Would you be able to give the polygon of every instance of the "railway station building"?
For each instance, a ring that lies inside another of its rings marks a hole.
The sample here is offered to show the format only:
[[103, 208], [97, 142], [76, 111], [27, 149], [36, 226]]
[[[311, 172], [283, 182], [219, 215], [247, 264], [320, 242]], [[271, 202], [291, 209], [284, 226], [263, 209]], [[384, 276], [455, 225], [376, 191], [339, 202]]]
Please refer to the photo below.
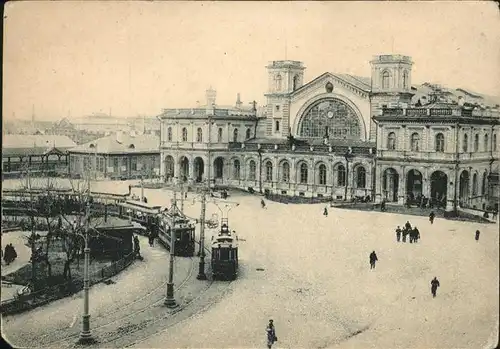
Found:
[[289, 60], [273, 61], [267, 65], [268, 88], [265, 94], [267, 102], [260, 113], [254, 102], [252, 107], [244, 107], [239, 95], [234, 106], [216, 105], [216, 91], [210, 88], [206, 93], [206, 106], [183, 109], [164, 109], [158, 117], [161, 122], [160, 148], [161, 156], [160, 174], [165, 181], [178, 180], [193, 182], [209, 180], [212, 184], [247, 189], [279, 195], [331, 198], [335, 200], [367, 199], [377, 202], [386, 201], [401, 204], [426, 196], [451, 211], [455, 206], [483, 208], [493, 203], [489, 178], [497, 178], [498, 166], [499, 100], [462, 89], [453, 90], [430, 84], [412, 85], [412, 58], [404, 55], [378, 55], [371, 60], [371, 78], [326, 72], [306, 83], [305, 74], [306, 68], [302, 62]]

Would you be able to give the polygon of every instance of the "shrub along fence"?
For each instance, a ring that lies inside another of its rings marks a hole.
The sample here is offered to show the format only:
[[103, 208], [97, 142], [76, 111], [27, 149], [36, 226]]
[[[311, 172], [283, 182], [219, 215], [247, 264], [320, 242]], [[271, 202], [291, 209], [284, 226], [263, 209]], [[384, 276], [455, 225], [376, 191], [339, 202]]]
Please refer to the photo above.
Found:
[[[67, 282], [45, 288], [41, 290], [27, 294], [18, 295], [14, 298], [1, 302], [0, 309], [0, 313], [3, 315], [15, 314], [41, 306], [55, 300], [60, 299], [78, 292], [83, 289], [83, 280], [79, 279], [74, 279]], [[132, 252], [121, 259], [112, 263], [108, 266], [103, 268], [99, 271], [89, 275], [90, 286], [101, 282], [117, 274], [129, 266], [135, 260], [135, 254]]]

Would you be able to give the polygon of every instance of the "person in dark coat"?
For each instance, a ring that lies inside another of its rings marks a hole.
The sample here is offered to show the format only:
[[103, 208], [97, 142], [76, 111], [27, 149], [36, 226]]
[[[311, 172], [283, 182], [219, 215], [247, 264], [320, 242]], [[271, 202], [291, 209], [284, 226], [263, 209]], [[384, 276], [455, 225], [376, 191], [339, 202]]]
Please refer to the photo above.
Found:
[[374, 269], [375, 267], [376, 261], [378, 261], [377, 255], [376, 255], [375, 251], [372, 251], [372, 252], [369, 257], [370, 261], [370, 269]]
[[414, 230], [414, 241], [415, 243], [418, 242], [419, 238], [420, 240], [420, 235], [419, 231], [415, 225]]
[[408, 230], [411, 229], [411, 225], [408, 220], [405, 224], [405, 228]]
[[475, 240], [478, 241], [479, 240], [480, 232], [479, 230], [476, 230], [475, 236]]
[[406, 243], [406, 239], [408, 234], [408, 228], [407, 230], [406, 225], [403, 229], [402, 234], [402, 242]]
[[429, 215], [429, 220], [432, 225], [435, 217], [435, 215], [433, 211], [432, 210], [431, 213]]
[[402, 231], [399, 226], [398, 226], [396, 230], [396, 234], [397, 242], [400, 242], [401, 236]]
[[266, 327], [267, 339], [267, 347], [270, 349], [271, 349], [272, 345], [277, 341], [277, 338], [274, 325], [273, 322], [272, 318], [269, 322], [268, 326]]
[[328, 216], [328, 211], [326, 206], [324, 209], [323, 215], [326, 217]]
[[266, 207], [265, 201], [262, 199], [261, 200], [261, 207], [264, 208]]
[[138, 236], [134, 236], [134, 252], [136, 256], [136, 258], [142, 259], [142, 256], [140, 254], [140, 246]]
[[437, 288], [440, 287], [440, 284], [436, 277], [434, 277], [434, 278], [431, 282], [431, 292], [434, 299], [436, 296]]

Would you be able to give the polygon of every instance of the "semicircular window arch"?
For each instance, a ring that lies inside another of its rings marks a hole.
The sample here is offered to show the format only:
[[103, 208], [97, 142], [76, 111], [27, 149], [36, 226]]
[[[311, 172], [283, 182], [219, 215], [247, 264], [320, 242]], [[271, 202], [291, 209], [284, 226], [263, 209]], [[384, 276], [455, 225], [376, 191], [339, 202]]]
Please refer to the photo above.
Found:
[[335, 98], [323, 99], [309, 106], [304, 113], [299, 126], [299, 136], [307, 138], [323, 138], [327, 134], [329, 138], [338, 139], [360, 139], [362, 133], [359, 119], [353, 108], [343, 101]]

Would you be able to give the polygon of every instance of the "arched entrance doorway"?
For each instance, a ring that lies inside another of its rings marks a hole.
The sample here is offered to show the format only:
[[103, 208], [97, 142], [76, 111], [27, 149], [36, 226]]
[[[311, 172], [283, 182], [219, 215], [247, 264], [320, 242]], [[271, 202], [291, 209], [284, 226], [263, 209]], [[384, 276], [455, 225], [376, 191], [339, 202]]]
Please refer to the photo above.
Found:
[[180, 177], [179, 179], [184, 182], [185, 182], [188, 180], [189, 176], [189, 161], [187, 157], [183, 156], [182, 156], [180, 160]]
[[422, 193], [422, 175], [420, 171], [414, 169], [409, 171], [407, 175], [406, 188], [406, 192], [408, 199], [410, 202], [416, 200], [416, 199], [421, 197]]
[[198, 157], [194, 159], [194, 174], [195, 180], [196, 182], [200, 182], [203, 180], [204, 170], [204, 162], [202, 158]]
[[469, 190], [470, 190], [469, 186], [470, 176], [468, 171], [465, 170], [461, 173], [459, 181], [459, 205], [463, 207], [467, 207], [469, 196]]
[[223, 158], [219, 157], [214, 160], [214, 169], [215, 175], [214, 177], [218, 179], [222, 179], [223, 178], [224, 162]]
[[384, 171], [383, 178], [383, 196], [387, 201], [392, 202], [397, 202], [398, 200], [399, 179], [399, 175], [397, 171], [393, 168], [389, 168]]
[[168, 155], [165, 158], [165, 180], [168, 181], [175, 176], [174, 169], [174, 159], [172, 156]]
[[432, 173], [430, 178], [431, 184], [430, 183], [431, 191], [431, 199], [432, 203], [439, 207], [446, 207], [447, 193], [448, 177], [444, 172], [440, 171], [436, 171]]

